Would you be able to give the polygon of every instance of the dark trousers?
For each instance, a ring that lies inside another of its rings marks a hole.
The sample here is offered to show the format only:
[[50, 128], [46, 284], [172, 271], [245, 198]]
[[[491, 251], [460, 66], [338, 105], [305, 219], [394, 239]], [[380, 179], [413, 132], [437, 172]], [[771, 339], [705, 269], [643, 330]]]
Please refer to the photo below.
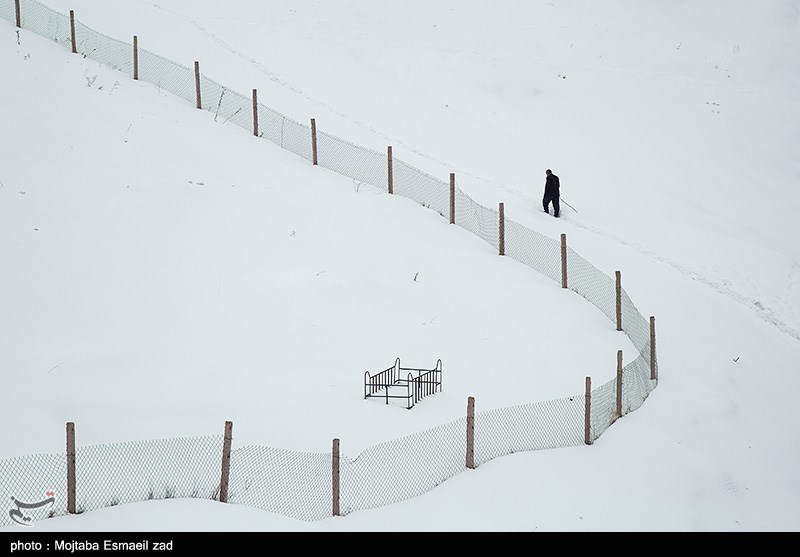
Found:
[[559, 197], [558, 195], [554, 196], [545, 196], [543, 199], [543, 207], [545, 212], [549, 213], [549, 204], [552, 202], [555, 217], [559, 217], [560, 212], [560, 208]]

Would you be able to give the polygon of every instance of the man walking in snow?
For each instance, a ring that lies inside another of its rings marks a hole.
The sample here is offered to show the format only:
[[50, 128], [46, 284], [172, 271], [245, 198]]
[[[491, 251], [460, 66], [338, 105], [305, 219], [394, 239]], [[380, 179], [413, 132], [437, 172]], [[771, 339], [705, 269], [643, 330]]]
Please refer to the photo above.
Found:
[[549, 214], [549, 206], [552, 201], [554, 212], [554, 217], [559, 218], [560, 209], [559, 196], [560, 198], [560, 184], [558, 176], [552, 173], [551, 169], [546, 169], [546, 179], [543, 200], [543, 207], [545, 212]]

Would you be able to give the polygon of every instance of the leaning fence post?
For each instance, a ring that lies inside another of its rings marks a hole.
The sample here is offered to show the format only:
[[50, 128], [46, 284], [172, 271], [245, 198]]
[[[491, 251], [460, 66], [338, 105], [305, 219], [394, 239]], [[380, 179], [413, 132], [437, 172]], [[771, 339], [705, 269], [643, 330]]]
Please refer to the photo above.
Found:
[[590, 445], [593, 443], [591, 436], [591, 377], [585, 377], [585, 423], [584, 427], [585, 439], [585, 444]]
[[455, 224], [455, 173], [450, 173], [450, 219], [450, 224]]
[[388, 193], [393, 195], [393, 165], [392, 146], [387, 146], [387, 162], [388, 184]]
[[622, 307], [621, 294], [622, 290], [621, 283], [621, 271], [615, 271], [616, 283], [616, 331], [622, 331]]
[[135, 34], [133, 37], [133, 79], [138, 81], [138, 38]]
[[562, 233], [560, 236], [561, 242], [561, 266], [562, 284], [562, 288], [567, 288], [567, 249], [566, 234]]
[[76, 42], [75, 32], [75, 28], [74, 11], [70, 9], [69, 13], [70, 19], [70, 27], [71, 39], [72, 53], [77, 53]]
[[504, 203], [500, 201], [499, 206], [499, 255], [505, 255], [505, 240], [504, 236], [505, 230], [504, 204]]
[[225, 422], [223, 449], [221, 472], [220, 491], [220, 502], [227, 503], [228, 499], [229, 475], [230, 470], [231, 448], [233, 423], [230, 420]]
[[315, 118], [311, 118], [311, 128], [312, 150], [312, 165], [318, 165], [317, 136], [317, 132]]
[[332, 512], [333, 516], [340, 516], [340, 440], [334, 437], [332, 445]]
[[20, 4], [20, 0], [15, 0], [15, 6], [16, 26], [17, 28], [21, 28], [21, 17]]
[[656, 357], [656, 344], [655, 321], [655, 317], [650, 315], [650, 369], [651, 373], [650, 378], [652, 380], [657, 380]]
[[202, 107], [201, 98], [200, 75], [199, 65], [199, 61], [194, 61], [195, 80], [196, 102], [196, 108], [201, 109]]
[[473, 396], [468, 397], [467, 413], [466, 436], [466, 467], [470, 469], [475, 469], [474, 460], [474, 406], [475, 400]]
[[67, 464], [67, 512], [71, 514], [76, 514], [76, 476], [75, 435], [74, 422], [67, 422], [66, 427]]
[[253, 88], [252, 93], [253, 120], [253, 130], [254, 136], [258, 137], [258, 121], [257, 98], [257, 90]]
[[617, 355], [617, 362], [616, 385], [616, 417], [618, 418], [622, 417], [622, 389], [623, 355], [622, 350], [618, 350]]

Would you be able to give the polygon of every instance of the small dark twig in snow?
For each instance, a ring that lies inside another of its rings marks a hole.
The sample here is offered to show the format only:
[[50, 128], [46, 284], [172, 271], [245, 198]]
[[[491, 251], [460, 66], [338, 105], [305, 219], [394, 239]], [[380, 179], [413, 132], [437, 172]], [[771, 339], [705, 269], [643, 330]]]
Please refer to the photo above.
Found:
[[221, 106], [222, 99], [225, 93], [225, 89], [223, 88], [218, 102], [218, 106], [216, 111], [214, 120], [215, 122], [217, 121], [217, 117]]
[[226, 123], [228, 120], [241, 111], [241, 108], [239, 108], [227, 118], [225, 120], [223, 123]]
[[57, 368], [65, 362], [60, 362], [60, 363], [54, 366], [47, 371], [46, 374], [48, 374]]

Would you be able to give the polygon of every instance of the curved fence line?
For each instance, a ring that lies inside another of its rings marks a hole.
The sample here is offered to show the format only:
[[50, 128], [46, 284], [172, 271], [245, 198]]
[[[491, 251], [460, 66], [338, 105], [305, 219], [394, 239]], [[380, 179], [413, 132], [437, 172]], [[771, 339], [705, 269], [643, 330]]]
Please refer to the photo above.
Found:
[[[233, 123], [315, 164], [375, 187], [412, 199], [499, 248], [500, 231], [504, 229], [504, 253], [586, 298], [612, 321], [621, 317], [622, 329], [639, 352], [637, 359], [618, 369], [616, 377], [592, 389], [589, 377], [586, 392], [572, 397], [489, 410], [366, 449], [354, 460], [336, 452], [306, 453], [256, 446], [239, 447], [226, 454], [222, 437], [159, 440], [76, 448], [74, 454], [43, 454], [0, 460], [0, 488], [13, 498], [9, 504], [47, 500], [46, 494], [57, 493], [54, 503], [26, 511], [29, 521], [68, 513], [63, 496], [71, 491], [64, 471], [74, 458], [78, 486], [73, 498], [76, 513], [122, 503], [157, 498], [180, 497], [220, 498], [221, 485], [225, 482], [227, 502], [243, 504], [303, 520], [313, 520], [391, 504], [422, 494], [469, 467], [516, 452], [590, 444], [620, 417], [639, 408], [657, 383], [653, 317], [648, 324], [621, 287], [574, 251], [479, 204], [450, 183], [430, 175], [402, 161], [316, 129], [288, 118], [251, 98], [230, 89], [201, 74], [197, 62], [194, 69], [94, 31], [69, 16], [57, 12], [33, 0], [0, 0], [0, 18], [54, 41], [79, 54], [154, 85], [215, 114], [216, 121]], [[21, 520], [23, 506], [0, 514], [0, 526]], [[220, 446], [230, 474], [220, 481]], [[474, 427], [474, 447], [464, 437]], [[338, 475], [331, 475], [334, 461]]]

